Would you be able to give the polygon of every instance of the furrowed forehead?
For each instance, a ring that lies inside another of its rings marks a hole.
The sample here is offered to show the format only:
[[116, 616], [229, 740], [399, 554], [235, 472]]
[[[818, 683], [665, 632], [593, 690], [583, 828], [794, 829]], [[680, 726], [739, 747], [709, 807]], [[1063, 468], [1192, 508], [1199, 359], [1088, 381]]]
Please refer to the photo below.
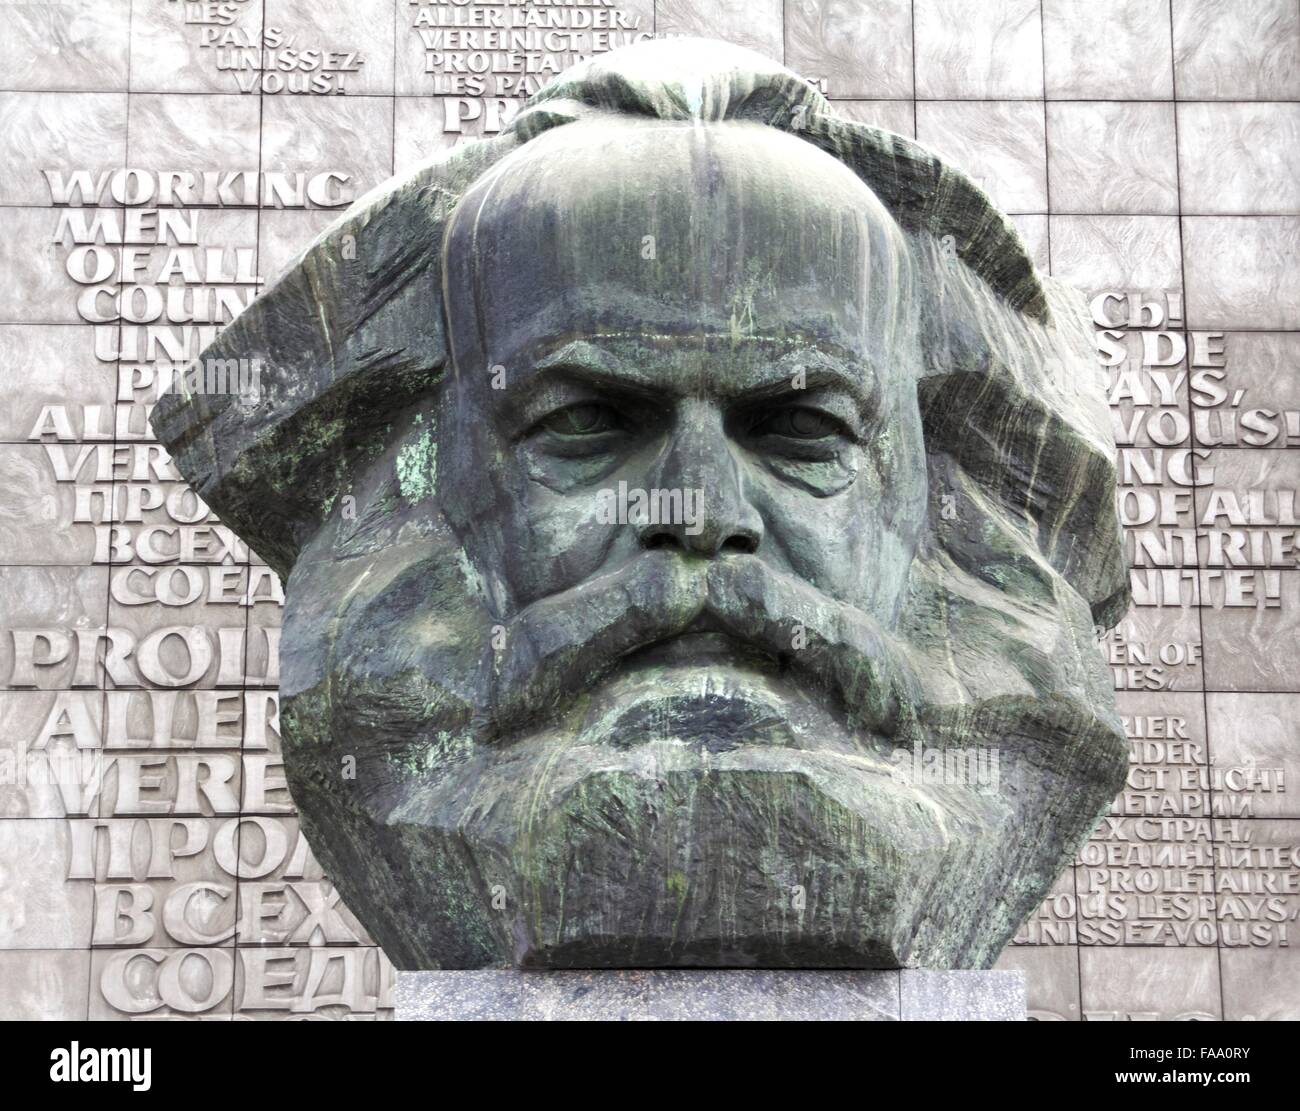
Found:
[[894, 341], [909, 265], [908, 239], [871, 189], [838, 160], [793, 136], [753, 123], [687, 124], [619, 117], [566, 125], [529, 143], [468, 191], [450, 224], [443, 263], [451, 347], [458, 368], [508, 361], [543, 335], [615, 333], [752, 335], [777, 338], [802, 334], [861, 351]]

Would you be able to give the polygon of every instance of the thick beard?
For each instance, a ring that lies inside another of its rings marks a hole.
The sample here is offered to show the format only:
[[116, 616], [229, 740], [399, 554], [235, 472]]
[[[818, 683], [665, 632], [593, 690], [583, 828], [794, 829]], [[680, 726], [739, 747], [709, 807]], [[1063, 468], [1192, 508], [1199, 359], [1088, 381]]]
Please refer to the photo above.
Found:
[[[753, 967], [986, 967], [1048, 889], [1111, 798], [1124, 769], [1123, 741], [1084, 698], [1009, 696], [937, 710], [903, 699], [868, 727], [871, 706], [830, 670], [804, 667], [772, 650], [791, 630], [759, 604], [765, 595], [753, 579], [731, 586], [734, 608], [721, 585], [706, 577], [703, 607], [719, 625], [748, 613], [752, 624], [730, 626], [731, 638], [766, 650], [767, 665], [664, 666], [653, 657], [579, 671], [574, 685], [545, 686], [546, 669], [521, 667], [517, 716], [492, 716], [512, 687], [483, 683], [486, 642], [474, 647], [463, 632], [491, 625], [462, 622], [459, 636], [428, 633], [431, 570], [421, 561], [353, 603], [344, 616], [325, 680], [287, 695], [284, 708], [286, 770], [311, 843], [354, 911], [399, 967]], [[998, 747], [1003, 781], [995, 792], [900, 782], [889, 758], [899, 748]], [[628, 648], [653, 644], [699, 619], [694, 606], [660, 607], [640, 601], [643, 623]], [[437, 646], [399, 666], [377, 667], [383, 647], [419, 642]], [[898, 691], [876, 672], [862, 689]], [[346, 755], [356, 756], [356, 780], [338, 775]], [[805, 625], [829, 644], [827, 621]]]
[[828, 596], [807, 583], [768, 567], [759, 557], [739, 556], [710, 561], [686, 558], [672, 551], [650, 551], [612, 572], [526, 607], [506, 624], [504, 636], [486, 662], [483, 688], [491, 694], [482, 716], [499, 732], [508, 733], [521, 726], [532, 729], [602, 682], [631, 653], [695, 630], [711, 631], [771, 659], [796, 676], [801, 685], [820, 691], [837, 705], [854, 728], [893, 735], [919, 690], [905, 648], [870, 614]]

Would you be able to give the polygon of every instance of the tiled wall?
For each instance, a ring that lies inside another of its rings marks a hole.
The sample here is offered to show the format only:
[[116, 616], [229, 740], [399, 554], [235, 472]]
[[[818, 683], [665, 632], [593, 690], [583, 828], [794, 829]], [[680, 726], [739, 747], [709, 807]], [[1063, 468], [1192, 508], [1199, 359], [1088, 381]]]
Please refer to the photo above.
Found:
[[[333, 217], [341, 203], [454, 141], [453, 68], [428, 54], [416, 22], [440, 5], [393, 0], [230, 0], [49, 0], [0, 6], [0, 763], [0, 1017], [383, 1017], [391, 973], [301, 845], [278, 763], [274, 692], [278, 589], [256, 558], [201, 515], [149, 438], [144, 418], [168, 355], [142, 347], [140, 326], [94, 322], [112, 300], [92, 290], [124, 280], [246, 297]], [[912, 136], [966, 168], [1012, 216], [1041, 267], [1093, 294], [1109, 291], [1174, 310], [1172, 321], [1125, 318], [1122, 299], [1099, 303], [1122, 361], [1110, 369], [1143, 603], [1104, 644], [1135, 741], [1130, 791], [1002, 961], [1030, 972], [1031, 1008], [1040, 1017], [1300, 1017], [1300, 587], [1294, 497], [1300, 474], [1300, 9], [1294, 0], [611, 0], [624, 33], [701, 33], [756, 47], [820, 82], [844, 114]], [[148, 172], [347, 174], [346, 186], [318, 178], [324, 203], [258, 205], [247, 181], [211, 180], [209, 197], [177, 200], [201, 249], [173, 259], [148, 228], [126, 226], [123, 245], [77, 251], [78, 221], [125, 225], [128, 206], [92, 190], [59, 207], [47, 176], [125, 166]], [[491, 130], [498, 104], [461, 104], [467, 135]], [[258, 40], [298, 69], [256, 72]], [[195, 306], [160, 301], [173, 322]]]

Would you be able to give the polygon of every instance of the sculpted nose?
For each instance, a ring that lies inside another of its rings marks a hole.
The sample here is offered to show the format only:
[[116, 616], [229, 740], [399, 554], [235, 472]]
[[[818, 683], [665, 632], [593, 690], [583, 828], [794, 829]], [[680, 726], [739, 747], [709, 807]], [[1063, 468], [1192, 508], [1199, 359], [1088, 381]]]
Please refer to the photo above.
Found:
[[685, 402], [673, 438], [654, 477], [658, 502], [671, 510], [638, 524], [638, 536], [644, 548], [676, 547], [692, 554], [713, 558], [730, 553], [752, 554], [759, 550], [764, 531], [761, 516], [746, 496], [742, 465], [731, 448], [719, 413], [705, 402]]

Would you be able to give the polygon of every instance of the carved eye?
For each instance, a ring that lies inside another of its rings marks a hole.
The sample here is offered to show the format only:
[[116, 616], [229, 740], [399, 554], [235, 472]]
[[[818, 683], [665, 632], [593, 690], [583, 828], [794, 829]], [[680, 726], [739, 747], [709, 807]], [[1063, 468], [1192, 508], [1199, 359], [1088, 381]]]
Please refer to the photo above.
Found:
[[788, 407], [765, 412], [759, 416], [749, 430], [752, 436], [773, 435], [800, 440], [820, 439], [825, 437], [843, 435], [845, 430], [836, 418], [814, 409], [803, 407]]
[[590, 436], [623, 429], [625, 425], [621, 416], [613, 407], [597, 402], [581, 402], [553, 412], [541, 420], [537, 427], [556, 434], [566, 436]]

